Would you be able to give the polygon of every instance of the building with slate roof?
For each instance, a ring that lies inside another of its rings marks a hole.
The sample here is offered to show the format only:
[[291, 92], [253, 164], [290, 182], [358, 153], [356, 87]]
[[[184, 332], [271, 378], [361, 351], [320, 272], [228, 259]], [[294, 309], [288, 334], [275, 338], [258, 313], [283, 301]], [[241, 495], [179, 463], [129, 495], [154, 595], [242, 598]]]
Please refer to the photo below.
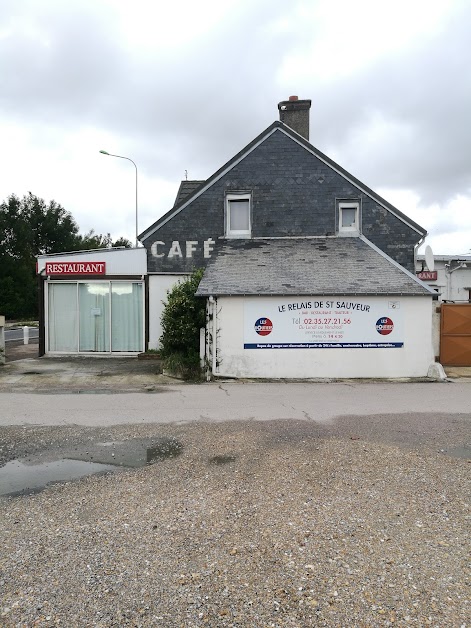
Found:
[[147, 349], [158, 349], [162, 331], [160, 320], [168, 290], [196, 268], [206, 268], [197, 295], [208, 302], [204, 357], [212, 377], [316, 378], [425, 376], [434, 358], [432, 343], [432, 301], [438, 294], [415, 276], [416, 252], [427, 231], [316, 148], [309, 140], [309, 113], [312, 101], [293, 97], [278, 104], [279, 118], [205, 181], [182, 181], [172, 208], [139, 236], [145, 248], [131, 251], [94, 251], [69, 253], [38, 259], [42, 300], [41, 351], [47, 353], [103, 353], [134, 354]]
[[437, 294], [415, 276], [416, 252], [427, 231], [309, 143], [309, 113], [312, 101], [293, 97], [278, 104], [279, 118], [205, 181], [182, 181], [174, 206], [139, 236], [147, 251], [149, 303], [149, 348], [159, 348], [161, 302], [170, 286], [195, 268], [206, 267], [197, 295], [207, 299], [206, 359], [213, 377], [393, 377], [426, 375], [434, 356], [432, 346], [432, 301]]
[[321, 294], [325, 296], [335, 295], [344, 296], [430, 296], [430, 291], [418, 278], [383, 253], [363, 236], [355, 238], [339, 238], [331, 236], [324, 238], [234, 240], [223, 244], [214, 258], [209, 262], [197, 292], [198, 296], [252, 296], [269, 295], [284, 296]]

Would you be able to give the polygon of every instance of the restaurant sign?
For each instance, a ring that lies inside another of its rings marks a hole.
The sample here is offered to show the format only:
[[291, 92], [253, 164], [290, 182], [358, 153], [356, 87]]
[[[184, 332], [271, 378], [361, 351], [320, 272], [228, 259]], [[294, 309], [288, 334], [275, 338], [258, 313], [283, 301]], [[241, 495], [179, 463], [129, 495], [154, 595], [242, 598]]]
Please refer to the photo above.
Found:
[[437, 279], [437, 271], [422, 271], [417, 273], [417, 277], [423, 281], [436, 281]]
[[106, 275], [106, 262], [98, 262], [88, 261], [86, 262], [46, 262], [45, 267], [45, 274], [48, 276], [54, 275], [55, 276], [59, 275], [63, 276], [65, 275], [69, 276], [74, 275]]

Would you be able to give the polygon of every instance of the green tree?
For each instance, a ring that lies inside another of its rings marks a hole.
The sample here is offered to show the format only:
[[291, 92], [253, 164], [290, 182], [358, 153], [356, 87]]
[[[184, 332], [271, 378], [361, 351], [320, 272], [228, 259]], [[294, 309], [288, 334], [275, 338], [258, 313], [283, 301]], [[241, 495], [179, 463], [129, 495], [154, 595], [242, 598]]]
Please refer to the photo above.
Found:
[[161, 348], [160, 353], [167, 367], [176, 372], [186, 377], [196, 377], [200, 372], [200, 363], [199, 348], [200, 328], [205, 327], [205, 299], [194, 296], [203, 275], [205, 269], [198, 269], [186, 280], [176, 284], [169, 292], [167, 301], [161, 319], [163, 332], [160, 341]]
[[93, 229], [83, 235], [79, 235], [77, 242], [77, 250], [88, 250], [92, 249], [116, 247], [132, 248], [131, 242], [127, 239], [123, 237], [118, 238], [114, 243], [109, 232], [105, 235], [101, 234], [96, 234]]
[[133, 245], [129, 239], [122, 237], [120, 237], [114, 242], [112, 246], [115, 247], [131, 248], [134, 246]]
[[[21, 199], [14, 195], [9, 196], [0, 206], [0, 313], [10, 318], [35, 317], [38, 311], [36, 270], [36, 259], [38, 255], [112, 246], [110, 234], [103, 236], [92, 231], [84, 235], [79, 235], [79, 228], [71, 213], [53, 200], [48, 203], [29, 192]], [[123, 238], [117, 241], [121, 247]]]
[[19, 199], [16, 195], [12, 195], [0, 205], [0, 311], [9, 318], [28, 317], [36, 315], [38, 309], [35, 270], [36, 255], [76, 249], [78, 227], [71, 214], [53, 200], [49, 204], [30, 193]]
[[26, 224], [27, 245], [29, 249], [29, 253], [34, 257], [40, 254], [46, 254], [76, 250], [80, 240], [79, 228], [71, 213], [67, 211], [52, 199], [48, 204], [42, 199], [37, 197], [30, 192], [20, 202], [14, 195], [10, 199], [15, 199], [15, 206], [19, 220]]

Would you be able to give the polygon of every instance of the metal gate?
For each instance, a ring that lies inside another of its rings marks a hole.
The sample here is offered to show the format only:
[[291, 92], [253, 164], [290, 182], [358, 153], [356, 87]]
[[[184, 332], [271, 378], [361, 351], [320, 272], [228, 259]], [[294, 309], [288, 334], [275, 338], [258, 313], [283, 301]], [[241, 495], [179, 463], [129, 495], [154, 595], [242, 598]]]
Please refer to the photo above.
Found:
[[440, 348], [440, 361], [443, 365], [452, 366], [471, 366], [471, 303], [465, 304], [442, 304], [441, 311]]

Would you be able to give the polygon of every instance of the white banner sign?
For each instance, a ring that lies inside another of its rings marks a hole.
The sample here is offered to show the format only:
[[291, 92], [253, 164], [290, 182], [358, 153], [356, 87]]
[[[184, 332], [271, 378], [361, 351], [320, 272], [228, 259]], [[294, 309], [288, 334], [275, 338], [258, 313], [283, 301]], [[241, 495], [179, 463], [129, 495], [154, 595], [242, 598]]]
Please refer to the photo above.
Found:
[[268, 299], [262, 298], [246, 299], [244, 307], [244, 349], [313, 349], [358, 348], [399, 348], [404, 346], [402, 313], [399, 300], [358, 298], [352, 297], [305, 297], [297, 299]]

